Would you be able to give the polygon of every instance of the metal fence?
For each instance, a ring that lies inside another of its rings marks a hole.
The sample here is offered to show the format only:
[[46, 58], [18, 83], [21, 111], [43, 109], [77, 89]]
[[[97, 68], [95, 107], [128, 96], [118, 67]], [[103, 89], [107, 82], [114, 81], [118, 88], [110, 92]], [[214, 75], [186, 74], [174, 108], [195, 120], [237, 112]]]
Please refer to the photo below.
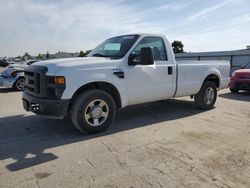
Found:
[[211, 54], [208, 53], [210, 52], [198, 53], [190, 53], [176, 54], [176, 59], [179, 60], [226, 60], [230, 61], [231, 68], [231, 72], [232, 72], [238, 69], [242, 66], [249, 62], [250, 62], [250, 50], [239, 50], [244, 53], [239, 53], [239, 51], [223, 52], [222, 51], [220, 55], [220, 52], [211, 52]]

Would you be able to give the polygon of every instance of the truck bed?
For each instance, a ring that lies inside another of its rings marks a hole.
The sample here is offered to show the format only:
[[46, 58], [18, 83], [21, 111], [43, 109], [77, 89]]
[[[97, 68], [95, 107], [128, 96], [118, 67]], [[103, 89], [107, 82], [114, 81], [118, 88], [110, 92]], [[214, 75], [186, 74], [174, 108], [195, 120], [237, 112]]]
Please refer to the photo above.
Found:
[[229, 61], [221, 60], [203, 60], [199, 61], [195, 60], [179, 60], [181, 61], [177, 61], [177, 73], [176, 78], [177, 76], [176, 84], [177, 82], [177, 88], [176, 92], [175, 97], [180, 97], [189, 95], [193, 95], [199, 92], [200, 87], [203, 82], [207, 76], [211, 73], [216, 71], [217, 73], [218, 78], [220, 78], [220, 82], [219, 89], [223, 89], [227, 87], [228, 85], [229, 79], [229, 75], [228, 75], [230, 67], [229, 65], [230, 63]]

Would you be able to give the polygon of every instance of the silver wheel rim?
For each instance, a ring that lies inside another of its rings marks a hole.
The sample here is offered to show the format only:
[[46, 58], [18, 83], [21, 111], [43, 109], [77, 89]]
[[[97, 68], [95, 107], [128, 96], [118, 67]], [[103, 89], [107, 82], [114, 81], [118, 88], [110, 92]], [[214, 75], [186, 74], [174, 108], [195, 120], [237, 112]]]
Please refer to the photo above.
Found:
[[17, 81], [16, 86], [18, 90], [24, 90], [25, 86], [25, 80], [23, 79], [21, 79]]
[[84, 117], [87, 123], [92, 126], [99, 126], [105, 122], [108, 116], [109, 110], [108, 106], [106, 102], [100, 99], [96, 99], [96, 100], [91, 101], [87, 106], [85, 110]]
[[213, 102], [215, 94], [214, 89], [212, 87], [208, 87], [205, 92], [204, 99], [205, 103], [208, 105], [209, 105]]

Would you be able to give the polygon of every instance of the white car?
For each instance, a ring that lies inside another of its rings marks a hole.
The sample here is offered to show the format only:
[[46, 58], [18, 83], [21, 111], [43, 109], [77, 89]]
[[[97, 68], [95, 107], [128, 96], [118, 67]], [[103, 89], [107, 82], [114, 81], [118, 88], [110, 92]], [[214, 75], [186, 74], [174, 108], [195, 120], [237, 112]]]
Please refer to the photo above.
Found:
[[36, 60], [27, 60], [29, 61], [22, 62], [19, 64], [12, 64], [7, 67], [2, 73], [1, 71], [0, 78], [0, 86], [5, 86], [3, 87], [18, 89], [16, 90], [22, 91], [24, 90], [25, 82], [24, 73], [24, 69], [30, 65], [38, 61]]
[[69, 114], [75, 127], [81, 131], [85, 131], [89, 133], [96, 133], [102, 131], [107, 128], [114, 118], [117, 110], [126, 106], [148, 102], [186, 96], [194, 96], [194, 101], [198, 108], [206, 110], [213, 108], [217, 97], [217, 90], [222, 89], [227, 87], [229, 83], [229, 75], [230, 65], [229, 61], [218, 61], [214, 60], [204, 61], [176, 61], [172, 48], [167, 38], [161, 35], [149, 34], [135, 34], [120, 36], [108, 39], [99, 45], [84, 58], [73, 58], [50, 60], [37, 63], [26, 68], [25, 75], [27, 80], [27, 84], [23, 93], [23, 107], [28, 111], [54, 118], [62, 118]]

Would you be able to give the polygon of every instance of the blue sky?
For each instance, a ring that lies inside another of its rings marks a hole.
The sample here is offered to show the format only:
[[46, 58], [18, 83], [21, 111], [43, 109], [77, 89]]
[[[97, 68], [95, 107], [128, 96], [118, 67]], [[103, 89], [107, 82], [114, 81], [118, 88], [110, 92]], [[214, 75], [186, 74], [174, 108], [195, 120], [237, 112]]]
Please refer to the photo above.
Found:
[[91, 49], [105, 39], [116, 35], [141, 32], [158, 33], [167, 35], [170, 41], [177, 40], [181, 40], [184, 44], [185, 51], [193, 51], [191, 52], [243, 49], [250, 44], [250, 0], [174, 0], [142, 0], [140, 1], [128, 0], [40, 0], [1, 0], [0, 5], [1, 9], [0, 14], [0, 56], [12, 56], [23, 55], [26, 51], [33, 55], [40, 53], [63, 51], [76, 52], [80, 50], [86, 50]]

